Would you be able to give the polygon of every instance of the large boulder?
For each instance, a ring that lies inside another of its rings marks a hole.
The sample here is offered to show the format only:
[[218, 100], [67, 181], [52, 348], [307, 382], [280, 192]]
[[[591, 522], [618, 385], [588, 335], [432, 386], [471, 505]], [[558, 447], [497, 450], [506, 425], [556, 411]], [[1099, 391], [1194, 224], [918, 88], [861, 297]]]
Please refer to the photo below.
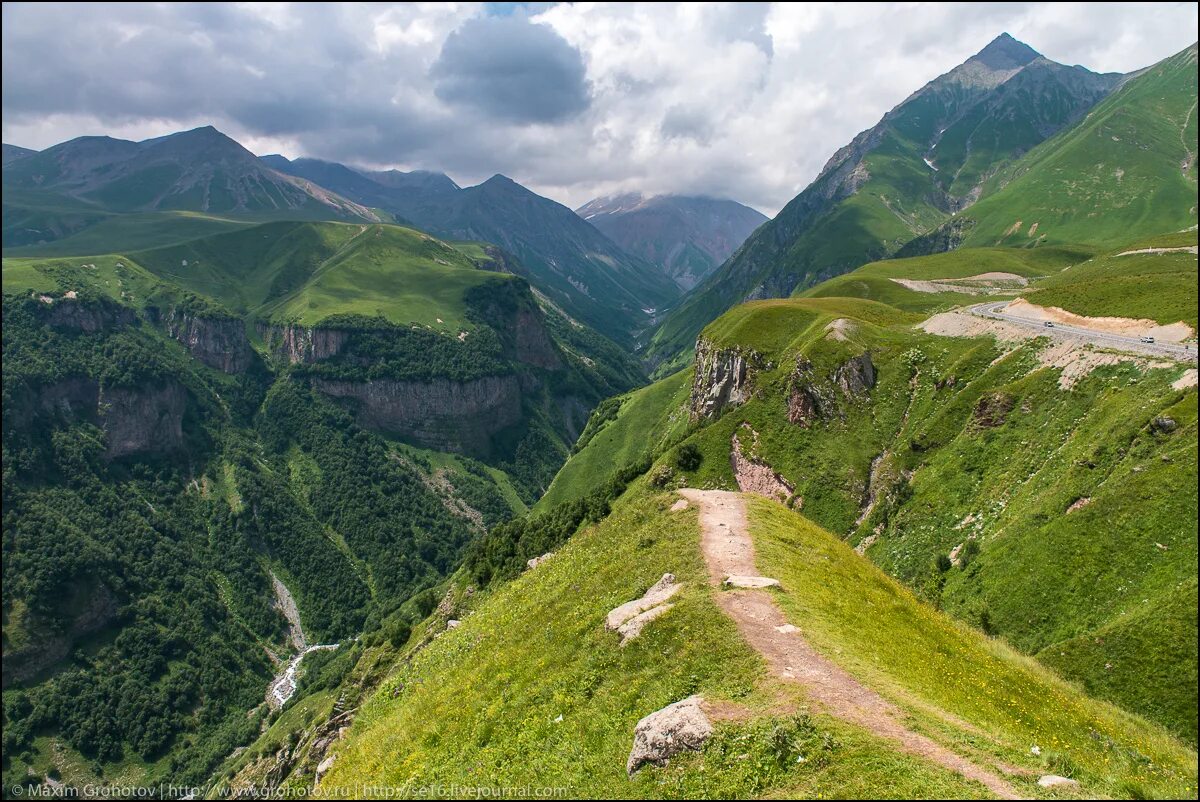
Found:
[[663, 765], [673, 756], [685, 750], [698, 751], [713, 732], [713, 726], [701, 708], [701, 696], [691, 696], [648, 715], [639, 721], [635, 729], [634, 743], [627, 762], [627, 774], [632, 775], [645, 764]]

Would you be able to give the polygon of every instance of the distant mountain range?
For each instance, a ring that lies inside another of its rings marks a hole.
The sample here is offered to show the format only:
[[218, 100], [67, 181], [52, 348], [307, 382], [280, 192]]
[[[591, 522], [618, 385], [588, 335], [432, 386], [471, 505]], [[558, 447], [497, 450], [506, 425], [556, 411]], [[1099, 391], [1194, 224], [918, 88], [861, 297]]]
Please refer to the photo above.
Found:
[[818, 177], [674, 310], [655, 336], [650, 352], [655, 361], [666, 361], [690, 347], [702, 327], [732, 305], [754, 298], [784, 297], [866, 263], [892, 255], [911, 240], [933, 230], [981, 197], [988, 179], [1041, 142], [1077, 120], [1122, 81], [1121, 74], [1096, 74], [1082, 67], [1057, 64], [1004, 33], [971, 58], [923, 87], [829, 158]]
[[80, 137], [35, 153], [6, 146], [4, 160], [4, 187], [56, 194], [71, 200], [92, 203], [114, 212], [181, 210], [218, 213], [302, 212], [341, 219], [379, 220], [372, 211], [308, 181], [273, 170], [246, 149], [211, 126], [138, 142], [103, 137]]
[[567, 313], [616, 340], [630, 346], [638, 333], [651, 325], [655, 310], [678, 298], [678, 286], [652, 264], [629, 253], [563, 205], [538, 195], [500, 174], [474, 187], [461, 188], [443, 174], [427, 172], [361, 172], [339, 164], [310, 159], [289, 160], [272, 154], [264, 160], [276, 169], [312, 180], [359, 203], [381, 209], [401, 220], [448, 240], [474, 240], [492, 243], [515, 257], [509, 265]]
[[690, 290], [724, 261], [768, 218], [755, 210], [731, 200], [670, 195], [646, 197], [636, 192], [594, 199], [575, 211], [629, 252], [661, 267], [683, 290]]

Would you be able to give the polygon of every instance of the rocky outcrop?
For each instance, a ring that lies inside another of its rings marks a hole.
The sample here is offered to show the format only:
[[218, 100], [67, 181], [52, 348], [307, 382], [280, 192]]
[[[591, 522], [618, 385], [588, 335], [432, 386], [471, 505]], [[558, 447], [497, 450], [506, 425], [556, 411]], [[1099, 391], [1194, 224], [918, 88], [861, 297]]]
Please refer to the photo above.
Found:
[[[930, 255], [952, 251], [960, 247], [976, 224], [976, 220], [963, 216], [956, 216], [933, 231], [910, 240], [895, 255], [895, 259]], [[961, 204], [961, 209], [974, 201], [975, 197], [969, 197], [967, 203]], [[951, 204], [953, 208], [960, 204]]]
[[[794, 498], [794, 486], [767, 464], [751, 454], [746, 454], [736, 432], [732, 435], [731, 452], [731, 466], [740, 491], [755, 493], [785, 503], [792, 503]], [[757, 436], [748, 426], [743, 425], [743, 430], [747, 430], [757, 440]]]
[[73, 608], [80, 610], [62, 632], [55, 626], [31, 626], [29, 621], [22, 622], [26, 630], [58, 631], [62, 633], [29, 642], [13, 649], [6, 639], [2, 669], [3, 686], [7, 687], [11, 682], [24, 682], [54, 665], [67, 656], [75, 642], [80, 638], [104, 628], [117, 617], [118, 607], [117, 600], [105, 585], [93, 581], [76, 584], [66, 595]]
[[535, 308], [522, 307], [517, 313], [514, 323], [515, 355], [518, 362], [547, 370], [560, 370], [564, 364], [557, 348], [552, 342], [543, 322], [540, 312]]
[[836, 391], [840, 391], [842, 401], [852, 402], [865, 396], [876, 385], [877, 373], [869, 353], [864, 352], [835, 368], [827, 383], [816, 380], [813, 365], [802, 355], [797, 357], [795, 369], [789, 378], [788, 417], [789, 422], [808, 428], [818, 420], [828, 420], [841, 415]]
[[99, 395], [99, 418], [101, 427], [107, 435], [106, 458], [111, 459], [137, 454], [166, 453], [180, 448], [183, 444], [182, 422], [187, 400], [186, 390], [177, 382], [168, 382], [156, 387], [122, 388], [105, 388]]
[[168, 334], [185, 346], [190, 353], [203, 364], [228, 374], [238, 374], [248, 369], [255, 355], [247, 337], [243, 321], [233, 317], [208, 317], [185, 314], [173, 308], [160, 319]]
[[522, 412], [520, 383], [516, 375], [500, 375], [461, 382], [439, 379], [428, 381], [410, 381], [390, 380], [355, 381], [312, 378], [313, 387], [328, 397], [348, 402], [359, 424], [370, 429], [399, 435], [426, 447], [438, 450], [471, 453], [485, 453], [492, 435], [520, 421]]
[[257, 328], [270, 353], [277, 358], [290, 364], [309, 364], [339, 355], [350, 341], [351, 332], [345, 330], [309, 327], [291, 324], [281, 325], [260, 323]]
[[1004, 424], [1015, 405], [1015, 399], [1008, 394], [996, 392], [986, 395], [979, 399], [973, 411], [972, 418], [972, 425], [977, 428], [995, 428]]
[[671, 609], [673, 605], [668, 602], [683, 586], [676, 582], [673, 574], [663, 574], [660, 580], [641, 597], [621, 605], [609, 612], [606, 618], [605, 627], [610, 631], [616, 631], [621, 637], [622, 646], [639, 635], [646, 625]]
[[713, 732], [712, 725], [702, 708], [702, 697], [691, 696], [644, 717], [636, 725], [634, 743], [627, 761], [627, 774], [631, 776], [646, 763], [662, 766], [672, 757], [686, 750], [699, 751]]
[[97, 380], [86, 376], [75, 376], [41, 386], [27, 387], [19, 390], [5, 410], [6, 426], [30, 426], [38, 417], [64, 425], [80, 422], [90, 423], [105, 431], [107, 443], [106, 460], [136, 454], [164, 454], [183, 446], [182, 422], [187, 402], [187, 392], [182, 385], [172, 381], [152, 386], [102, 388]]
[[[43, 318], [47, 324], [55, 328], [93, 333], [131, 325], [137, 320], [133, 310], [110, 301], [84, 301], [73, 297], [73, 292], [61, 298], [50, 299], [43, 313]], [[43, 302], [50, 297], [44, 295]]]
[[849, 360], [835, 369], [833, 376], [833, 382], [847, 398], [856, 398], [865, 394], [876, 385], [876, 372], [869, 353], [864, 353]]
[[697, 343], [690, 403], [691, 420], [714, 419], [720, 416], [725, 410], [745, 403], [752, 396], [754, 375], [765, 366], [761, 357], [757, 352], [747, 349], [735, 348], [720, 348], [704, 338], [700, 338]]

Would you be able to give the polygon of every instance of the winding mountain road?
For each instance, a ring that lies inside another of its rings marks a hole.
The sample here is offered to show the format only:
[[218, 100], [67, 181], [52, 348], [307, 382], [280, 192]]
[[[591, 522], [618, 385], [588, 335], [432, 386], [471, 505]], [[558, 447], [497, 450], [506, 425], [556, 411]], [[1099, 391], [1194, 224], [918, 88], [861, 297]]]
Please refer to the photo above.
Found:
[[1197, 345], [1190, 343], [1173, 343], [1163, 342], [1147, 343], [1135, 336], [1127, 336], [1057, 323], [1052, 326], [1046, 326], [1043, 320], [1015, 315], [1001, 311], [1010, 301], [1004, 300], [983, 303], [971, 306], [966, 310], [975, 316], [1005, 321], [1007, 323], [1034, 330], [1040, 335], [1058, 339], [1071, 339], [1082, 340], [1092, 345], [1152, 356], [1167, 357], [1178, 361], [1197, 362]]

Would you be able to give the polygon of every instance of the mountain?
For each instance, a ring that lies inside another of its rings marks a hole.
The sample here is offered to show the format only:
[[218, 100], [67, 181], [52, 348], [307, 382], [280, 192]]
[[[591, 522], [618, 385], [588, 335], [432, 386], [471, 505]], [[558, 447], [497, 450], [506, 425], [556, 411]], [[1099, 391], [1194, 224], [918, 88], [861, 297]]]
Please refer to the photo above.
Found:
[[595, 199], [576, 210], [577, 214], [596, 227], [628, 252], [658, 266], [684, 290], [689, 290], [727, 259], [767, 218], [755, 210], [731, 200], [667, 195], [646, 198], [637, 192]]
[[7, 164], [3, 172], [5, 248], [60, 239], [116, 215], [185, 212], [240, 218], [289, 217], [377, 221], [375, 213], [318, 185], [269, 168], [235, 141], [209, 126], [136, 143], [102, 136], [77, 138]]
[[598, 401], [642, 383], [638, 363], [596, 333], [541, 305], [524, 278], [496, 271], [478, 244], [453, 245], [406, 227], [367, 223], [275, 221], [143, 251], [83, 257], [4, 258], [5, 650], [5, 777], [21, 783], [28, 772], [71, 755], [62, 777], [70, 785], [122, 774], [155, 782], [166, 773], [201, 785], [222, 759], [250, 740], [279, 705], [268, 690], [306, 645], [353, 643], [363, 633], [403, 644], [410, 625], [437, 606], [437, 590], [481, 533], [522, 511], [543, 493]]
[[2, 147], [2, 162], [4, 166], [8, 166], [12, 162], [34, 155], [37, 151], [30, 149], [5, 143]]
[[564, 206], [531, 191], [505, 176], [497, 175], [474, 187], [460, 188], [443, 174], [426, 172], [361, 172], [335, 164], [309, 159], [290, 161], [270, 156], [270, 163], [290, 173], [328, 182], [325, 186], [361, 203], [386, 210], [398, 218], [445, 239], [490, 242], [515, 257], [509, 268], [525, 277], [564, 312], [628, 347], [639, 333], [653, 322], [654, 311], [674, 300], [680, 291], [673, 281], [642, 260], [630, 254]]
[[[601, 404], [549, 492], [530, 515], [489, 531], [403, 648], [377, 641], [352, 658], [351, 681], [307, 696], [313, 717], [269, 733], [223, 767], [235, 789], [285, 775], [294, 786], [333, 788], [356, 781], [383, 787], [468, 783], [485, 767], [505, 766], [500, 782], [519, 787], [551, 779], [582, 797], [771, 797], [940, 798], [1037, 797], [1055, 783], [1084, 796], [1167, 796], [1190, 793], [1196, 774], [1195, 388], [1179, 388], [1188, 366], [1128, 358], [1061, 362], [1036, 339], [1002, 344], [989, 337], [933, 334], [912, 326], [923, 317], [879, 301], [833, 297], [755, 301], [732, 309], [704, 330], [693, 368]], [[1067, 251], [995, 249], [985, 269], [1007, 268], [1022, 279], [1075, 270]], [[881, 264], [914, 280], [969, 280], [976, 250]], [[773, 579], [770, 590], [739, 590], [720, 580], [734, 573]], [[719, 567], [748, 553], [740, 573]]]
[[1055, 64], [1005, 33], [958, 67], [928, 83], [832, 156], [815, 180], [670, 313], [655, 335], [649, 351], [652, 361], [665, 362], [688, 348], [704, 325], [735, 303], [754, 298], [783, 297], [866, 263], [895, 253], [907, 242], [940, 226], [949, 216], [976, 201], [987, 178], [1053, 134], [1076, 121], [1120, 82], [1122, 76]]
[[985, 197], [934, 234], [933, 239], [951, 229], [961, 233], [948, 239], [964, 246], [1004, 245], [1021, 247], [1031, 244], [1085, 242], [1114, 246], [1138, 238], [1196, 226], [1197, 49], [1196, 44], [1132, 76], [1074, 126], [1053, 137], [992, 177], [985, 185]]

